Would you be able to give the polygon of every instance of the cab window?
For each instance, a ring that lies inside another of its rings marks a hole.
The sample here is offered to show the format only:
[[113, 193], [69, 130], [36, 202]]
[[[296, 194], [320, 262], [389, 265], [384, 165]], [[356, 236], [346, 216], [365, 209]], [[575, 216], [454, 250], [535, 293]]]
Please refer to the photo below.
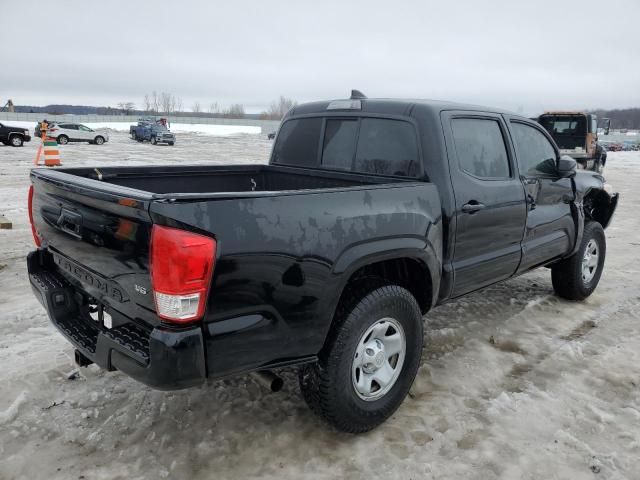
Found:
[[506, 147], [500, 126], [497, 120], [474, 118], [456, 118], [451, 121], [456, 152], [460, 168], [465, 172], [475, 177], [488, 180], [509, 178], [511, 174]]
[[513, 134], [520, 174], [524, 176], [551, 176], [557, 174], [556, 161], [556, 151], [552, 144], [544, 134], [534, 127], [522, 123], [512, 122], [511, 127]]

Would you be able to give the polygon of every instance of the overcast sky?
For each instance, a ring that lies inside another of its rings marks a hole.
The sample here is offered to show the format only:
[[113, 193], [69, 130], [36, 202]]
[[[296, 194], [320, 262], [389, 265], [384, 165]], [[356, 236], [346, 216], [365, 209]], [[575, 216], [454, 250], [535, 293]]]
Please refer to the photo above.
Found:
[[0, 0], [0, 12], [14, 11], [1, 20], [0, 104], [11, 97], [16, 105], [60, 103], [113, 106], [122, 101], [132, 101], [140, 108], [144, 94], [152, 90], [172, 92], [181, 98], [186, 109], [198, 100], [202, 105], [242, 103], [250, 113], [261, 110], [281, 94], [302, 101], [346, 97], [353, 87], [372, 97], [432, 98], [485, 104], [533, 114], [548, 108], [619, 108], [640, 105], [640, 0], [517, 0], [363, 1], [174, 1], [72, 1], [49, 2]]

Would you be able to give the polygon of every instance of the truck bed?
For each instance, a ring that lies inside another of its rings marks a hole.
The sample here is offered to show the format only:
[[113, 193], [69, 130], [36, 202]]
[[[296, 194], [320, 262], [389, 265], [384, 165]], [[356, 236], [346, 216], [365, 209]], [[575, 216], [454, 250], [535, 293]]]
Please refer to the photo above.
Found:
[[318, 170], [316, 174], [310, 176], [308, 168], [302, 169], [291, 167], [264, 165], [187, 166], [169, 166], [111, 167], [57, 169], [56, 172], [61, 172], [91, 180], [95, 180], [156, 195], [179, 194], [195, 194], [199, 196], [220, 193], [267, 192], [340, 188], [387, 183], [406, 182], [408, 179], [357, 175], [347, 173]]

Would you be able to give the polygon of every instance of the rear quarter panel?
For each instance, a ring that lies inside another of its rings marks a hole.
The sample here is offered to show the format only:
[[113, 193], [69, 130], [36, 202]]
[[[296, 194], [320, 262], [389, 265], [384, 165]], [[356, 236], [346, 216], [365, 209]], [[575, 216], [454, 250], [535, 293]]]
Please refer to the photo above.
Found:
[[190, 202], [153, 202], [150, 211], [154, 222], [187, 226], [214, 234], [218, 243], [218, 255], [205, 318], [210, 376], [219, 376], [264, 365], [274, 361], [317, 354], [323, 344], [340, 294], [350, 275], [359, 267], [377, 260], [408, 255], [427, 260], [435, 270], [441, 268], [442, 244], [441, 209], [436, 185], [425, 183], [405, 183], [318, 191], [306, 191], [250, 198], [236, 198]]

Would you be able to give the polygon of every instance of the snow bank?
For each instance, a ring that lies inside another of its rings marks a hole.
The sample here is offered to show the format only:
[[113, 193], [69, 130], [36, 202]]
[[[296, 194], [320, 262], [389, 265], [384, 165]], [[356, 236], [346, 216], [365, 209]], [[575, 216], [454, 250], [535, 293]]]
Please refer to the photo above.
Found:
[[[195, 133], [204, 135], [221, 136], [225, 136], [239, 134], [260, 134], [262, 130], [260, 126], [230, 125], [198, 124], [171, 123], [171, 131], [175, 133]], [[106, 129], [117, 131], [129, 132], [129, 128], [134, 123], [120, 122], [100, 122], [96, 123], [84, 123], [84, 125], [95, 130]], [[28, 128], [33, 134], [35, 127], [35, 122], [23, 121], [12, 121], [10, 122], [4, 122], [8, 125], [24, 128]]]
[[[219, 135], [250, 134], [261, 134], [261, 127], [257, 126], [227, 125], [195, 124], [171, 123], [170, 130], [175, 133], [195, 133], [207, 135]], [[93, 129], [106, 129], [129, 132], [130, 123], [118, 122], [107, 122], [103, 123], [87, 123], [86, 125]]]

